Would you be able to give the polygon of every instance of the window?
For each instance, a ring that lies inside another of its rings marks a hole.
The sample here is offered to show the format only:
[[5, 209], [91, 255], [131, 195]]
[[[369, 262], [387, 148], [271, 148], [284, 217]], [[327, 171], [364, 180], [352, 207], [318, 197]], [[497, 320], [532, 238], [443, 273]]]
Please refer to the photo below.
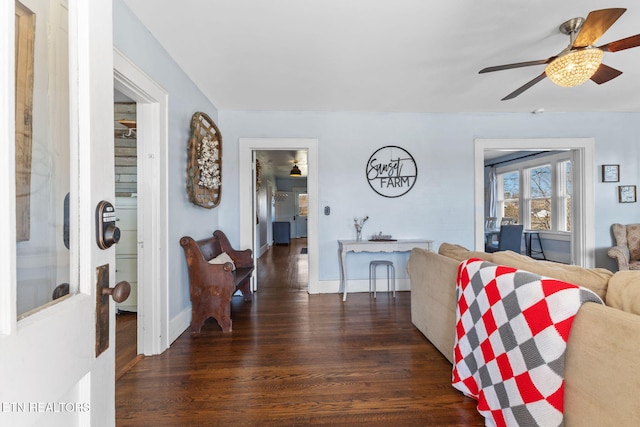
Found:
[[529, 182], [529, 190], [528, 209], [530, 217], [530, 229], [535, 230], [551, 230], [551, 216], [552, 212], [551, 201], [552, 186], [551, 185], [551, 169], [550, 164], [538, 167], [532, 168], [526, 170]]
[[571, 208], [572, 204], [572, 175], [571, 160], [566, 160], [564, 161], [558, 162], [558, 176], [560, 177], [559, 184], [560, 186], [558, 194], [558, 230], [569, 232], [571, 231], [571, 218], [572, 212]]
[[519, 180], [519, 175], [518, 171], [514, 171], [500, 175], [499, 176], [499, 187], [498, 204], [499, 202], [498, 211], [501, 218], [512, 218], [519, 219], [519, 189], [520, 185]]
[[498, 169], [498, 210], [499, 220], [506, 217], [516, 219], [518, 223], [523, 224], [525, 229], [556, 232], [571, 232], [572, 176], [572, 167], [569, 153], [561, 153], [555, 155], [542, 157], [517, 164], [508, 165]]
[[301, 216], [308, 216], [308, 194], [299, 194], [298, 197], [298, 215]]

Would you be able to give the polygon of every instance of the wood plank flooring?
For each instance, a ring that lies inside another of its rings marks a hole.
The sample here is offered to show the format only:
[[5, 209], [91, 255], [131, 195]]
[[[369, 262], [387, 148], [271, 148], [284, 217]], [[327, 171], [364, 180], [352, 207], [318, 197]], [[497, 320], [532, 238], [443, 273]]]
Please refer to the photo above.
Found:
[[143, 355], [139, 355], [137, 351], [137, 313], [133, 312], [127, 312], [123, 311], [116, 315], [116, 351], [115, 364], [116, 380], [126, 373], [134, 365], [143, 358]]
[[291, 246], [275, 246], [258, 261], [259, 288], [252, 302], [244, 302], [241, 297], [234, 297], [232, 304], [233, 332], [223, 334], [213, 318], [206, 322], [201, 334], [192, 336], [187, 331], [162, 355], [144, 358], [116, 382], [116, 417], [118, 426], [275, 426], [329, 425], [334, 426], [480, 426], [485, 424], [476, 410], [476, 402], [463, 396], [450, 385], [451, 366], [410, 322], [410, 292], [399, 292], [396, 299], [384, 292], [378, 294], [377, 300], [365, 293], [349, 295], [344, 304], [338, 294], [309, 295], [306, 291], [307, 255], [300, 255], [300, 248], [307, 245], [304, 239], [295, 239]]

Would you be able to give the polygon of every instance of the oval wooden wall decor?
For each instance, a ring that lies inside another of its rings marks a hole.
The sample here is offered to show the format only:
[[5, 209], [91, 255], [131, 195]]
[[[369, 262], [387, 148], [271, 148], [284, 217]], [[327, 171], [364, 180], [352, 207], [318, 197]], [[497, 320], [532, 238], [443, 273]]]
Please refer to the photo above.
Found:
[[413, 157], [409, 152], [402, 148], [397, 146], [385, 146], [374, 152], [369, 159], [366, 166], [366, 176], [369, 184], [374, 191], [382, 196], [392, 198], [399, 197], [410, 191], [413, 187], [417, 178], [417, 166]]
[[222, 183], [222, 137], [218, 128], [208, 115], [202, 112], [197, 112], [192, 116], [191, 127], [191, 133], [188, 146], [187, 191], [190, 201], [199, 206], [210, 209], [216, 207], [220, 203]]

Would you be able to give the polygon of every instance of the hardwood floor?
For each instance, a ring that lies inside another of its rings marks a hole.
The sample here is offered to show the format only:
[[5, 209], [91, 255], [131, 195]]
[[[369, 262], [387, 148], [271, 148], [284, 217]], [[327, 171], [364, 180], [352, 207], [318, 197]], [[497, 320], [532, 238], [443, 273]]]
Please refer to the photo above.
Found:
[[344, 304], [338, 294], [309, 295], [306, 291], [306, 255], [299, 254], [306, 241], [300, 238], [289, 246], [275, 246], [259, 260], [258, 274], [260, 287], [252, 302], [245, 302], [238, 295], [232, 302], [233, 332], [223, 334], [213, 318], [206, 322], [201, 334], [192, 336], [187, 331], [162, 355], [144, 358], [116, 383], [116, 417], [118, 426], [280, 426], [312, 425], [353, 426], [484, 426], [483, 418], [475, 411], [476, 403], [451, 387], [451, 366], [410, 322], [410, 292], [399, 292], [395, 300], [385, 292], [378, 294], [377, 300], [365, 293], [351, 293]]
[[137, 354], [137, 313], [133, 312], [126, 312], [122, 311], [116, 317], [116, 359], [115, 363], [116, 381], [140, 360], [144, 357]]

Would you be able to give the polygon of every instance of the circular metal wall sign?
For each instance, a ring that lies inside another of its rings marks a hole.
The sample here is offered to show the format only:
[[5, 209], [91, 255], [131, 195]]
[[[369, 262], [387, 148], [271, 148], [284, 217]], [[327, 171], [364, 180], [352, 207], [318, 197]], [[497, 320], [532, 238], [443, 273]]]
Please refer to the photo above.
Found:
[[385, 146], [374, 152], [367, 162], [366, 169], [366, 176], [369, 184], [374, 191], [382, 196], [392, 198], [401, 196], [409, 192], [416, 182], [417, 176], [417, 167], [414, 158], [407, 151], [400, 147], [396, 146]]

